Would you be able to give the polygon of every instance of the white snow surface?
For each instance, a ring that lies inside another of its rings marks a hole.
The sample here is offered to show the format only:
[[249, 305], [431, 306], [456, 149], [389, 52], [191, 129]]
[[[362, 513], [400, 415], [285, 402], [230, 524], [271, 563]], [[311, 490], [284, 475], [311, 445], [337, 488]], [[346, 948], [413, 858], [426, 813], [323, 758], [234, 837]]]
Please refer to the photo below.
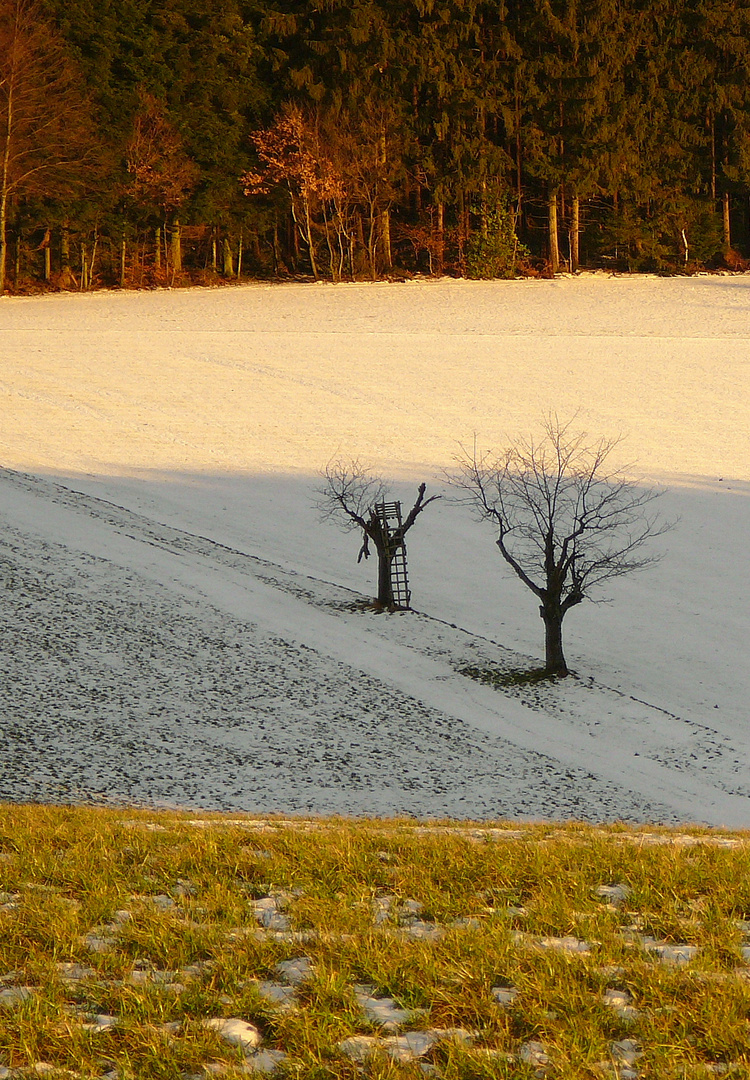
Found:
[[[750, 706], [748, 539], [750, 532], [750, 277], [636, 278], [586, 275], [552, 281], [250, 286], [213, 290], [51, 296], [0, 300], [0, 626], [0, 798], [57, 802], [93, 800], [257, 812], [697, 822], [750, 828]], [[408, 502], [423, 479], [430, 493], [450, 494], [443, 481], [461, 444], [500, 448], [509, 437], [537, 432], [550, 411], [597, 436], [625, 436], [616, 454], [633, 475], [667, 488], [659, 509], [677, 525], [654, 547], [664, 553], [658, 567], [612, 584], [605, 604], [584, 604], [565, 619], [567, 656], [577, 676], [554, 685], [499, 691], [460, 674], [462, 666], [531, 667], [539, 662], [543, 629], [534, 598], [502, 563], [491, 532], [446, 498], [429, 507], [408, 537], [413, 614], [378, 615], [357, 605], [374, 591], [374, 562], [357, 566], [358, 538], [319, 521], [313, 505], [321, 467], [333, 456], [355, 457], [394, 478], [394, 495]]]

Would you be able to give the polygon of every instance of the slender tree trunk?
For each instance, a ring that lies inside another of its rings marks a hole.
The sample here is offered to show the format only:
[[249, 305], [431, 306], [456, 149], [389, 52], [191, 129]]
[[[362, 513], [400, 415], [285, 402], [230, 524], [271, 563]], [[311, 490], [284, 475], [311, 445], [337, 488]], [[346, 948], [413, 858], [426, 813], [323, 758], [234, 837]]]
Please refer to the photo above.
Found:
[[211, 260], [212, 270], [215, 274], [217, 271], [217, 241], [214, 235], [211, 242]]
[[521, 129], [521, 114], [519, 78], [517, 69], [514, 76], [515, 98], [515, 146], [516, 158], [515, 162], [516, 168], [516, 216], [520, 221], [522, 210], [522, 152]]
[[94, 236], [92, 248], [91, 258], [89, 266], [89, 287], [93, 287], [95, 265], [99, 241], [98, 224], [94, 230]]
[[181, 228], [179, 218], [175, 217], [173, 221], [171, 232], [172, 272], [173, 276], [182, 273]]
[[21, 258], [21, 234], [17, 232], [15, 242], [15, 253], [14, 276], [14, 285], [17, 289], [20, 278]]
[[560, 264], [558, 232], [558, 215], [557, 211], [558, 189], [557, 185], [549, 189], [548, 210], [549, 232], [549, 256], [552, 272], [556, 274], [559, 270]]
[[392, 254], [391, 241], [390, 214], [389, 210], [385, 209], [380, 213], [380, 235], [382, 243], [384, 266], [385, 271], [392, 269]]
[[540, 612], [544, 621], [545, 631], [545, 673], [564, 676], [569, 674], [563, 651], [562, 638], [562, 617], [559, 613], [542, 608]]
[[8, 204], [10, 190], [10, 158], [11, 144], [14, 132], [15, 108], [15, 67], [13, 64], [6, 88], [6, 107], [4, 113], [2, 126], [3, 150], [2, 166], [0, 172], [0, 295], [4, 292], [6, 278], [7, 250]]
[[724, 191], [722, 198], [723, 239], [723, 245], [725, 253], [729, 253], [731, 249], [731, 232], [730, 209], [730, 196], [728, 191]]
[[243, 248], [243, 234], [241, 229], [240, 231], [238, 246], [237, 269], [236, 274], [237, 279], [240, 279], [242, 270]]
[[48, 227], [45, 233], [43, 250], [44, 268], [44, 278], [45, 282], [49, 283], [51, 278], [51, 231]]
[[0, 296], [4, 290], [5, 285], [7, 254], [7, 200], [4, 193], [0, 197]]
[[710, 117], [711, 139], [711, 191], [712, 199], [716, 201], [717, 195], [717, 165], [716, 142], [715, 117], [712, 111]]
[[572, 208], [570, 234], [570, 244], [571, 272], [577, 272], [579, 264], [579, 247], [580, 225], [580, 202], [579, 197], [576, 193], [572, 199]]
[[437, 205], [436, 221], [437, 237], [435, 274], [442, 277], [444, 264], [444, 204], [441, 200]]
[[304, 200], [305, 224], [305, 236], [308, 246], [309, 259], [313, 276], [316, 281], [320, 280], [316, 261], [312, 231], [312, 223], [310, 210], [309, 199], [305, 195]]
[[280, 270], [279, 240], [278, 231], [278, 223], [276, 219], [274, 219], [274, 223], [272, 237], [272, 245], [274, 268], [274, 275], [278, 277]]
[[67, 221], [62, 224], [61, 233], [60, 255], [61, 259], [61, 283], [64, 289], [70, 289], [73, 279], [70, 262], [70, 229]]
[[228, 238], [225, 237], [223, 243], [223, 272], [225, 276], [229, 277], [233, 276], [234, 272], [233, 257], [231, 247]]
[[121, 241], [120, 258], [120, 287], [124, 289], [126, 282], [126, 267], [127, 247], [125, 235], [123, 234]]
[[162, 262], [161, 255], [161, 225], [154, 228], [154, 267], [157, 272], [161, 272], [161, 266]]
[[463, 188], [459, 190], [458, 201], [458, 220], [459, 224], [458, 233], [458, 259], [459, 271], [462, 277], [465, 276], [465, 246], [466, 240], [465, 201]]

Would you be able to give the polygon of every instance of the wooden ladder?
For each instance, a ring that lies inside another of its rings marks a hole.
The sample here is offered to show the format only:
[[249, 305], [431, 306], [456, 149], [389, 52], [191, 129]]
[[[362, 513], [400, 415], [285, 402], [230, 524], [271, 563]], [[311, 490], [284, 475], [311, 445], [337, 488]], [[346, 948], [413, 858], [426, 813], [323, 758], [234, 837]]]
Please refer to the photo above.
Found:
[[402, 525], [401, 503], [397, 501], [389, 503], [384, 502], [376, 503], [373, 509], [380, 522], [382, 531], [386, 541], [386, 548], [390, 561], [391, 589], [394, 607], [408, 609], [410, 605], [410, 592], [408, 580], [405, 543], [402, 537], [400, 543], [396, 537], [400, 532]]

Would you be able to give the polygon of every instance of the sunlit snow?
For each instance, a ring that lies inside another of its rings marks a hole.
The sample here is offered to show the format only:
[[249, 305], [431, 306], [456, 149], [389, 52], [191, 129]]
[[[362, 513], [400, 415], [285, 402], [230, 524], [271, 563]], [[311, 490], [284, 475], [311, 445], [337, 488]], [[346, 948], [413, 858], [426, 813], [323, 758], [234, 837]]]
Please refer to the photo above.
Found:
[[[750, 277], [636, 278], [591, 275], [554, 281], [252, 286], [228, 289], [54, 296], [0, 300], [0, 571], [3, 635], [0, 728], [1, 797], [60, 801], [92, 799], [268, 812], [560, 817], [702, 822], [750, 826], [750, 707], [748, 536], [750, 532]], [[612, 603], [583, 605], [566, 618], [566, 652], [577, 677], [550, 688], [502, 693], [460, 675], [462, 666], [531, 667], [539, 662], [543, 630], [534, 598], [503, 566], [489, 530], [444, 498], [426, 511], [408, 538], [414, 614], [382, 616], [356, 608], [374, 589], [374, 566], [356, 564], [358, 540], [318, 521], [314, 506], [318, 470], [333, 456], [357, 457], [396, 480], [395, 494], [407, 501], [423, 479], [437, 493], [460, 446], [500, 447], [507, 438], [536, 431], [549, 411], [598, 436], [625, 436], [616, 453], [633, 475], [667, 487], [660, 511], [678, 524], [654, 546], [665, 554], [657, 568], [617, 583], [602, 596]]]

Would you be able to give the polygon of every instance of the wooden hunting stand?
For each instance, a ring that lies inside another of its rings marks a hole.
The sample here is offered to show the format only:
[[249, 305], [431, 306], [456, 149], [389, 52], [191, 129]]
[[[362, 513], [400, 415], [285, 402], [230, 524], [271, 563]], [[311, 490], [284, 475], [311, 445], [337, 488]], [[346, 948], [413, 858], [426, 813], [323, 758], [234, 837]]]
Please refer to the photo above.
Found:
[[379, 523], [385, 558], [381, 563], [381, 573], [389, 573], [389, 591], [393, 608], [408, 609], [410, 605], [410, 592], [408, 582], [405, 540], [400, 501], [375, 503], [372, 512]]

